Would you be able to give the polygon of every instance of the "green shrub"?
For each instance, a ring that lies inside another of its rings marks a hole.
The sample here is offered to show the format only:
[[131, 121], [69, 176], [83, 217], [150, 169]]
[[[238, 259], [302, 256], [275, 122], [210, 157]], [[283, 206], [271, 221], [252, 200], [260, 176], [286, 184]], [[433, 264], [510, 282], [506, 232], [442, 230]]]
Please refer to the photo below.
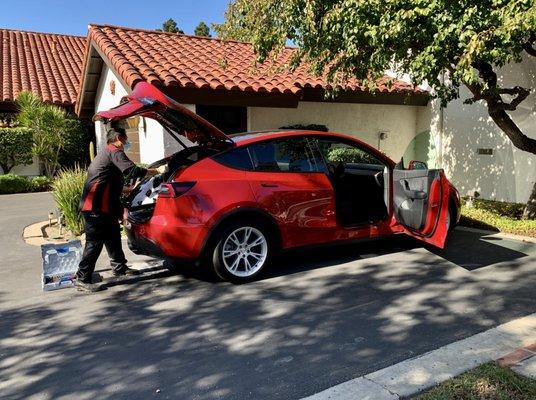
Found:
[[330, 149], [327, 156], [328, 160], [332, 162], [353, 163], [360, 163], [375, 164], [380, 163], [374, 157], [367, 153], [358, 149], [354, 148], [345, 147], [336, 148]]
[[63, 135], [64, 139], [64, 145], [60, 152], [58, 161], [62, 169], [72, 168], [78, 165], [86, 165], [89, 157], [89, 144], [90, 142], [86, 127], [79, 120], [70, 118], [66, 120], [66, 127]]
[[30, 182], [32, 191], [37, 192], [46, 191], [50, 190], [53, 182], [53, 179], [50, 178], [45, 176], [37, 176], [33, 178], [32, 178]]
[[473, 200], [473, 207], [481, 210], [485, 210], [499, 215], [516, 219], [521, 219], [526, 204], [517, 203], [513, 203], [490, 200], [478, 199]]
[[30, 129], [24, 128], [0, 128], [0, 166], [5, 174], [9, 173], [14, 166], [19, 165], [26, 165], [31, 164], [32, 160], [33, 133]]
[[84, 183], [86, 178], [86, 172], [77, 166], [71, 169], [61, 170], [52, 184], [53, 193], [56, 204], [63, 216], [63, 221], [68, 229], [76, 236], [80, 235], [84, 229], [82, 216], [79, 211], [79, 203], [82, 195]]
[[7, 194], [22, 193], [27, 192], [31, 190], [31, 182], [27, 178], [13, 174], [7, 174], [3, 175], [0, 175], [0, 194]]
[[475, 228], [528, 236], [536, 237], [536, 220], [525, 220], [521, 219], [523, 213], [524, 205], [517, 203], [511, 203], [479, 199], [475, 199], [472, 206], [468, 206], [466, 199], [462, 201], [462, 217], [459, 224]]

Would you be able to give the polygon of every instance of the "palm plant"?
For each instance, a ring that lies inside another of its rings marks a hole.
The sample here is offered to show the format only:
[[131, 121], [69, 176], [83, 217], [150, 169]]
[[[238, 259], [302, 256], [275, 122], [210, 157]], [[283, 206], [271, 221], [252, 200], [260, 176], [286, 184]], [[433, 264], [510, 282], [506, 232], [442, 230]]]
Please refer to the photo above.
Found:
[[58, 161], [60, 153], [65, 143], [64, 133], [67, 127], [68, 116], [65, 110], [54, 105], [45, 103], [37, 96], [30, 92], [21, 92], [17, 99], [17, 103], [19, 111], [17, 118], [18, 124], [32, 130], [34, 138], [33, 150], [33, 154], [38, 157], [44, 166], [45, 174], [50, 177], [54, 176], [58, 169]]

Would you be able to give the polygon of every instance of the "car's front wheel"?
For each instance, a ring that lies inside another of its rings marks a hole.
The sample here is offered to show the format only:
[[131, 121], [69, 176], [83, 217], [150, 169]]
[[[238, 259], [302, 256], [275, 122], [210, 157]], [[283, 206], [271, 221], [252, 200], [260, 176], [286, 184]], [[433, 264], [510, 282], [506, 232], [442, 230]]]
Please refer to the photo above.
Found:
[[271, 248], [269, 232], [263, 224], [251, 222], [246, 223], [237, 222], [232, 224], [222, 231], [218, 238], [212, 257], [212, 261], [215, 273], [222, 279], [235, 283], [243, 283], [248, 282], [254, 279], [261, 273], [268, 263], [271, 252]]

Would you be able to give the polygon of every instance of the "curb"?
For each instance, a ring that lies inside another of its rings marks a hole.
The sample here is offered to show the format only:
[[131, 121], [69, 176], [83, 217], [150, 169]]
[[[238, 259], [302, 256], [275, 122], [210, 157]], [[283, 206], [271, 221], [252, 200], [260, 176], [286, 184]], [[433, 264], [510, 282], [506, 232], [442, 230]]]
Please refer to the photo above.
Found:
[[505, 363], [511, 362], [516, 363], [536, 355], [536, 313], [517, 319], [459, 341], [447, 345], [419, 356], [337, 385], [304, 399], [309, 400], [349, 400], [353, 399], [368, 400], [397, 400], [415, 395], [487, 362], [496, 360]]
[[[61, 244], [66, 243], [75, 238], [67, 239], [50, 239], [46, 237], [44, 231], [45, 227], [49, 224], [49, 220], [45, 220], [28, 225], [23, 229], [22, 238], [27, 244], [36, 246], [40, 246], [44, 244]], [[51, 220], [55, 223], [56, 219]]]
[[21, 196], [25, 195], [38, 194], [47, 193], [51, 194], [54, 192], [50, 190], [51, 191], [42, 191], [32, 192], [16, 193], [4, 194], [0, 194], [0, 197], [5, 196]]
[[506, 239], [514, 240], [531, 243], [536, 243], [536, 238], [531, 237], [527, 236], [517, 235], [508, 233], [492, 231], [487, 230], [468, 227], [458, 225], [455, 229], [458, 230], [476, 233], [480, 233], [486, 235], [493, 236]]

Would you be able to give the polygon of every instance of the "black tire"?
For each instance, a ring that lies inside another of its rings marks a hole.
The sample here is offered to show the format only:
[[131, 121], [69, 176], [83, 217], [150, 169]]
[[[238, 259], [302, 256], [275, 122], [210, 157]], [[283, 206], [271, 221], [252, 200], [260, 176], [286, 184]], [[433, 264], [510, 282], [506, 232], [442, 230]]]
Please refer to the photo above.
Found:
[[[238, 284], [250, 282], [256, 279], [266, 268], [274, 251], [273, 240], [270, 230], [267, 225], [260, 221], [248, 219], [243, 221], [234, 221], [216, 233], [212, 252], [210, 252], [212, 268], [215, 274], [223, 280]], [[250, 236], [252, 244], [257, 240], [261, 240], [260, 244], [255, 246], [239, 248], [239, 246], [233, 247], [235, 243], [232, 239], [233, 234], [236, 239], [240, 240], [245, 239], [248, 229], [251, 229]], [[231, 252], [238, 251], [237, 258], [241, 258], [236, 269], [233, 273], [232, 268], [236, 259]], [[245, 263], [252, 265], [255, 261], [256, 263], [249, 273]], [[229, 254], [224, 257], [224, 250]]]

